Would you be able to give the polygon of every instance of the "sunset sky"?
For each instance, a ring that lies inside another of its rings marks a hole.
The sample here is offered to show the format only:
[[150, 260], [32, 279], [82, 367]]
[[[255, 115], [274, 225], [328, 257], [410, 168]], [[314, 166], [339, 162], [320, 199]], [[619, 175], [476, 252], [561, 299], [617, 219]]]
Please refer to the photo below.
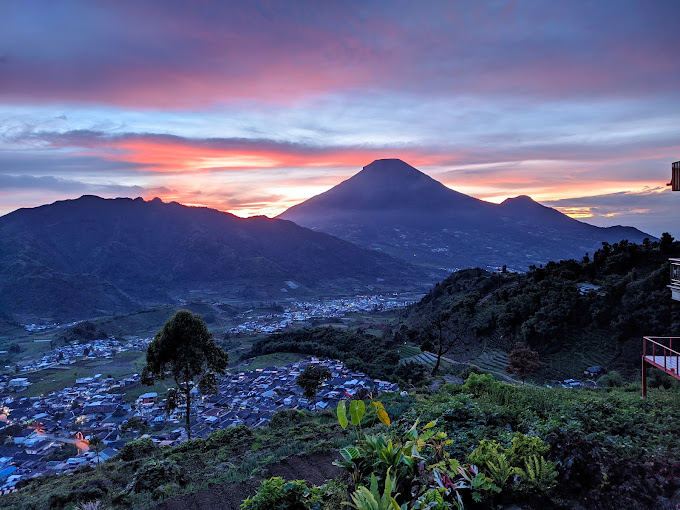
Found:
[[344, 180], [377, 158], [400, 158], [456, 190], [494, 203], [521, 193], [596, 225], [632, 225], [657, 236], [666, 230], [680, 238], [680, 193], [668, 189], [671, 162], [680, 159], [680, 0], [624, 1], [308, 1], [236, 2], [23, 0], [0, 2], [0, 214], [85, 194], [153, 198], [212, 207], [240, 215], [275, 214]]

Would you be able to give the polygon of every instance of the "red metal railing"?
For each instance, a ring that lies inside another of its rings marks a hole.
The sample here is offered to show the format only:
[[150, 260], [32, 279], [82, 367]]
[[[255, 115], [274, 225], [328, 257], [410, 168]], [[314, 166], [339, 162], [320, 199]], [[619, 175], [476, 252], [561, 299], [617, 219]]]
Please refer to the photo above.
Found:
[[[643, 337], [642, 376], [642, 396], [645, 397], [647, 392], [646, 383], [646, 369], [645, 362], [662, 370], [675, 378], [680, 379], [679, 367], [680, 357], [680, 351], [676, 350], [680, 345], [680, 337]], [[676, 349], [672, 348], [675, 342]]]

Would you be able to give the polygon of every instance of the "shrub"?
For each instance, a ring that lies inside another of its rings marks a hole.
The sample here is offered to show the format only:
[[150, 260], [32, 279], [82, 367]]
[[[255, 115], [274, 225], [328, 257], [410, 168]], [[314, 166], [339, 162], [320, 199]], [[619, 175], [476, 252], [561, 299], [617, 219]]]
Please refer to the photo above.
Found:
[[144, 438], [140, 439], [134, 440], [125, 444], [118, 453], [117, 457], [124, 461], [131, 461], [146, 457], [152, 454], [156, 447], [152, 440], [149, 438]]
[[[670, 389], [678, 386], [677, 379], [671, 377], [659, 370], [650, 369], [652, 370], [648, 370], [648, 374], [647, 383], [649, 388], [659, 388]], [[636, 385], [634, 391], [640, 391], [640, 387]]]
[[534, 456], [539, 457], [546, 456], [550, 449], [549, 445], [545, 444], [539, 437], [530, 437], [520, 433], [518, 433], [513, 437], [511, 446], [508, 455], [509, 462], [514, 466], [523, 467], [526, 461], [531, 460], [529, 459]]
[[274, 477], [267, 480], [262, 481], [257, 493], [252, 497], [248, 497], [241, 505], [241, 510], [311, 510], [313, 507], [318, 508], [321, 501], [320, 490], [315, 487], [309, 488], [304, 480], [287, 481], [279, 477]]
[[57, 491], [53, 492], [49, 495], [47, 503], [50, 510], [55, 509], [62, 509], [68, 504], [72, 502], [72, 494], [64, 489], [58, 489]]
[[501, 383], [496, 382], [491, 374], [481, 374], [471, 373], [468, 377], [462, 389], [464, 393], [472, 394], [477, 396], [490, 395]]
[[620, 372], [614, 370], [605, 375], [601, 377], [598, 383], [600, 387], [607, 388], [616, 388], [620, 387], [624, 385], [624, 381], [622, 376]]
[[283, 409], [275, 412], [272, 417], [269, 425], [271, 428], [280, 429], [286, 428], [301, 423], [305, 420], [306, 416], [304, 412], [294, 409]]
[[149, 462], [143, 466], [136, 473], [132, 483], [133, 490], [137, 493], [144, 492], [149, 492], [164, 484], [181, 484], [185, 481], [183, 471], [179, 465], [172, 460], [166, 459], [167, 460], [153, 461]]
[[78, 489], [72, 492], [72, 500], [85, 502], [102, 499], [109, 491], [112, 484], [109, 480], [101, 479], [92, 479], [81, 484]]
[[238, 425], [238, 426], [222, 429], [212, 432], [206, 440], [203, 448], [204, 450], [217, 449], [227, 446], [233, 449], [239, 449], [239, 447], [246, 445], [250, 445], [254, 437], [252, 432], [246, 425]]
[[483, 439], [478, 446], [468, 457], [468, 461], [472, 464], [476, 465], [483, 470], [485, 470], [490, 462], [497, 462], [498, 458], [504, 451], [502, 447], [498, 442], [485, 439]]
[[200, 452], [204, 448], [205, 444], [205, 440], [199, 438], [186, 441], [172, 448], [169, 453], [172, 454], [181, 454], [191, 452]]

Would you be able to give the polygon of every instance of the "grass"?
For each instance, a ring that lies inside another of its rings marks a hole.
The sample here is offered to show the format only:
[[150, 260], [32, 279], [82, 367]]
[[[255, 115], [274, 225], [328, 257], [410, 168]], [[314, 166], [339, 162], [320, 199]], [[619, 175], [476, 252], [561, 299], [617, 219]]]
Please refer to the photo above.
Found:
[[365, 330], [366, 333], [378, 337], [382, 337], [383, 335], [383, 331], [378, 329], [370, 328]]
[[[166, 394], [168, 389], [175, 386], [174, 382], [171, 378], [165, 381], [160, 381], [153, 385], [147, 386], [140, 383], [129, 386], [124, 389], [125, 393], [124, 398], [125, 402], [130, 404], [136, 401], [139, 396], [148, 392], [155, 392], [159, 394], [159, 399], [164, 397]], [[117, 393], [121, 391], [119, 388], [114, 391]]]
[[43, 370], [25, 375], [32, 384], [25, 392], [19, 394], [28, 397], [50, 394], [48, 393], [73, 385], [78, 378], [89, 377], [99, 373], [104, 377], [112, 376], [117, 379], [136, 373], [143, 363], [145, 353], [138, 351], [127, 351], [117, 355], [111, 359], [90, 359], [80, 360], [64, 369], [57, 368]]
[[248, 370], [260, 369], [273, 366], [278, 367], [290, 364], [300, 360], [306, 357], [293, 353], [276, 353], [259, 356], [253, 359], [247, 366], [243, 365], [239, 367]]

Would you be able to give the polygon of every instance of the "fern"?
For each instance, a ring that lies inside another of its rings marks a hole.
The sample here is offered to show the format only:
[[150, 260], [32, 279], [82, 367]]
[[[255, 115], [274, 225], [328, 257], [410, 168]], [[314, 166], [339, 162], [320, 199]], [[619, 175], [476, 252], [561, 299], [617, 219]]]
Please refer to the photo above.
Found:
[[534, 455], [525, 461], [525, 469], [516, 469], [522, 480], [522, 485], [519, 487], [525, 490], [532, 490], [544, 493], [552, 491], [557, 485], [556, 481], [559, 473], [555, 470], [555, 464], [546, 460], [543, 456], [539, 457]]
[[502, 488], [506, 485], [508, 479], [516, 473], [516, 469], [511, 466], [506, 455], [501, 453], [496, 456], [495, 462], [490, 460], [487, 464], [488, 473], [496, 485]]

